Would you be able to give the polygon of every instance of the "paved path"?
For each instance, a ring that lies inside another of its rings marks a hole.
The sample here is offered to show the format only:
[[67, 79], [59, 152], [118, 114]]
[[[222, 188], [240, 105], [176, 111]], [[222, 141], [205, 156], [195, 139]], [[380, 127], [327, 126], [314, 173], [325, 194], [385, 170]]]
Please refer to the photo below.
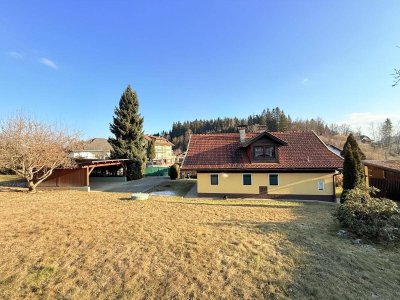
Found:
[[145, 177], [141, 179], [125, 182], [112, 183], [106, 182], [108, 183], [102, 182], [94, 182], [90, 184], [92, 191], [113, 192], [125, 192], [130, 193], [145, 192], [158, 185], [167, 181], [169, 181], [169, 177], [155, 176], [148, 176], [150, 177]]
[[185, 198], [196, 198], [198, 197], [197, 190], [197, 182], [196, 182], [184, 197]]

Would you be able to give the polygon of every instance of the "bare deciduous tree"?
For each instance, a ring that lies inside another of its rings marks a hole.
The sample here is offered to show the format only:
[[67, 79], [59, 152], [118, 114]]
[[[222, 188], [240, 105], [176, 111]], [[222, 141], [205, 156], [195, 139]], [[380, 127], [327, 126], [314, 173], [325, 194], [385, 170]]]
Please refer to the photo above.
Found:
[[400, 69], [394, 69], [394, 74], [392, 74], [394, 78], [394, 83], [391, 85], [394, 87], [400, 83]]
[[397, 126], [395, 128], [395, 133], [394, 140], [396, 147], [395, 152], [396, 150], [396, 154], [400, 154], [400, 121], [398, 121]]
[[[394, 79], [394, 81], [392, 85], [394, 87], [400, 84], [400, 69], [396, 69], [395, 67], [394, 72], [392, 75]], [[396, 46], [399, 48], [400, 48], [400, 46]]]
[[26, 179], [29, 191], [34, 192], [37, 186], [52, 174], [53, 170], [58, 167], [71, 167], [75, 164], [68, 155], [71, 150], [82, 148], [77, 134], [69, 134], [64, 130], [58, 129], [53, 125], [45, 124], [34, 120], [26, 116], [18, 115], [20, 116], [12, 117], [2, 123], [0, 127], [0, 167], [10, 169], [20, 176]]
[[339, 134], [343, 135], [347, 135], [346, 136], [350, 134], [351, 130], [350, 125], [346, 123], [343, 123], [338, 126], [338, 130]]

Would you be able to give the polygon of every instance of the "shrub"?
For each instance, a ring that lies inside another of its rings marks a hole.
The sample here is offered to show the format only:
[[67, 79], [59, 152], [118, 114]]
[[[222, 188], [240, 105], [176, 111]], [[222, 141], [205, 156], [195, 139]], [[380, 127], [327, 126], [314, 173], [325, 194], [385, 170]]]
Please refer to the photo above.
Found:
[[168, 175], [169, 175], [172, 180], [174, 180], [178, 178], [180, 174], [180, 168], [178, 164], [176, 164], [172, 165], [169, 169]]
[[366, 238], [366, 239], [377, 242], [389, 242], [397, 240], [400, 240], [400, 212], [395, 202], [388, 199], [377, 198], [373, 197], [375, 191], [367, 188], [356, 188], [347, 191], [344, 203], [339, 205], [334, 214], [342, 226], [346, 228], [352, 233], [358, 237]]
[[143, 178], [144, 171], [143, 166], [144, 168], [144, 163], [140, 160], [134, 160], [136, 161], [130, 162], [127, 165], [127, 179], [128, 181], [135, 180]]

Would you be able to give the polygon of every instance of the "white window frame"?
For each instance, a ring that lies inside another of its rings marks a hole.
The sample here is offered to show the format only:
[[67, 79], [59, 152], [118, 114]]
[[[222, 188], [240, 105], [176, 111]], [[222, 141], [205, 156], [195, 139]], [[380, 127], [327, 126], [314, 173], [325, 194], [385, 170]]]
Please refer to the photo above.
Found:
[[[318, 180], [317, 184], [317, 188], [319, 191], [323, 191], [325, 188], [325, 182], [322, 178], [321, 180]], [[320, 188], [321, 186], [322, 183], [322, 188]]]
[[[219, 185], [220, 177], [218, 173], [211, 173], [210, 176], [210, 185], [214, 186], [218, 186]], [[218, 180], [217, 184], [212, 184], [212, 176], [213, 176], [215, 175], [217, 176], [217, 180]]]
[[245, 185], [244, 182], [244, 176], [246, 175], [250, 175], [250, 182], [249, 186], [251, 186], [253, 182], [252, 181], [252, 174], [250, 173], [243, 173], [242, 176], [242, 184], [243, 186], [247, 186], [249, 185]]
[[[280, 182], [279, 178], [279, 174], [276, 173], [272, 173], [268, 175], [268, 186], [279, 186], [279, 180]], [[276, 174], [277, 178], [277, 184], [275, 185], [271, 185], [270, 182], [270, 177], [271, 175], [275, 176]]]

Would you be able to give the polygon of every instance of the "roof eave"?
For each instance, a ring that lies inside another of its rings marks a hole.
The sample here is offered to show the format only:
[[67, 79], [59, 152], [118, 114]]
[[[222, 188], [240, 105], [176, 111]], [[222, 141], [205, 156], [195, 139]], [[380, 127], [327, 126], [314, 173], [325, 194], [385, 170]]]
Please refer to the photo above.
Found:
[[339, 170], [339, 171], [343, 169], [342, 167], [329, 167], [307, 168], [237, 168], [215, 167], [203, 168], [189, 167], [182, 167], [181, 170], [184, 171], [210, 172], [248, 172], [246, 171], [253, 172], [265, 173], [278, 172], [283, 172], [281, 171], [288, 172], [292, 171], [294, 172], [298, 172], [327, 171], [334, 171]]

